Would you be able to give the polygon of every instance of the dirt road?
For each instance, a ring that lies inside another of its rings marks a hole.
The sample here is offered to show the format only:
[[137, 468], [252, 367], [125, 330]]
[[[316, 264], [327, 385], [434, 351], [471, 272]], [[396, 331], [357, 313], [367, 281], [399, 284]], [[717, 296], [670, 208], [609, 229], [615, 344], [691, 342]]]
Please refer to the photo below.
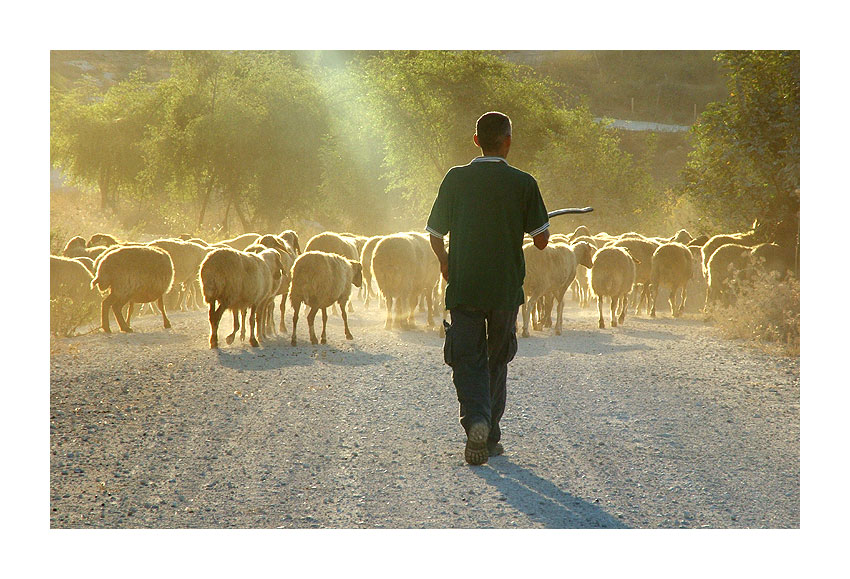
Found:
[[[595, 308], [583, 310], [568, 302], [563, 336], [546, 329], [520, 341], [518, 355], [509, 368], [508, 405], [502, 427], [506, 453], [481, 467], [466, 466], [450, 369], [441, 363], [442, 340], [420, 320], [418, 330], [384, 331], [383, 313], [356, 300], [349, 318], [355, 340], [345, 341], [339, 316], [330, 316], [327, 346], [310, 346], [304, 316], [299, 325], [299, 346], [292, 348], [284, 336], [255, 349], [239, 342], [211, 352], [205, 311], [171, 313], [172, 330], [164, 330], [155, 315], [134, 319], [135, 334], [95, 334], [59, 341], [51, 358], [50, 431], [50, 527], [64, 528], [798, 528], [800, 523], [800, 359], [775, 358], [721, 338], [695, 315], [674, 321], [665, 310], [657, 319], [630, 316], [620, 328], [596, 330]], [[226, 315], [221, 337], [231, 329]]]

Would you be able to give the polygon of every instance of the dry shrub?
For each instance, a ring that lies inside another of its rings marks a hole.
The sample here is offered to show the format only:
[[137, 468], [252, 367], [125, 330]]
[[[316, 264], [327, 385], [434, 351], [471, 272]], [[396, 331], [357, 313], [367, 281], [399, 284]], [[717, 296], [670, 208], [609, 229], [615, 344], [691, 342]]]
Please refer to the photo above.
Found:
[[769, 351], [790, 356], [800, 356], [800, 280], [790, 276], [780, 282], [774, 275], [757, 271], [746, 280], [737, 279], [733, 281], [733, 290], [736, 296], [733, 304], [723, 307], [719, 307], [712, 316], [715, 322], [725, 337], [749, 340]]
[[96, 318], [98, 309], [98, 304], [94, 302], [78, 303], [67, 297], [58, 297], [50, 299], [50, 326], [51, 334], [57, 337], [71, 337], [75, 335], [78, 328], [87, 322], [91, 324]]

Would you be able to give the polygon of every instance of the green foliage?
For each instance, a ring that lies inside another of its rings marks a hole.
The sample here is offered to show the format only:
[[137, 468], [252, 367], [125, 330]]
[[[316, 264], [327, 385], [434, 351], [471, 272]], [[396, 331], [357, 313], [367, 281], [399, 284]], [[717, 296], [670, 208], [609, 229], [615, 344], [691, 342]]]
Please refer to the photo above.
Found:
[[799, 51], [749, 51], [721, 53], [717, 57], [728, 73], [728, 97], [725, 102], [711, 104], [693, 129], [694, 149], [683, 173], [684, 180], [683, 191], [697, 202], [709, 215], [733, 229], [744, 227], [757, 218], [772, 225], [799, 213], [799, 115]]

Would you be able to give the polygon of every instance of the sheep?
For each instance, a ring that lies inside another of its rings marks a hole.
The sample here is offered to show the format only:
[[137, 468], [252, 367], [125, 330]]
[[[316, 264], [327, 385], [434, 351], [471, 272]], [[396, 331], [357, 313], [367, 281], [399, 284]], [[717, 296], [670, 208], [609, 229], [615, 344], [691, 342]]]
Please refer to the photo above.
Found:
[[708, 263], [714, 252], [723, 245], [728, 244], [735, 244], [749, 247], [757, 244], [757, 237], [755, 228], [758, 223], [754, 223], [753, 229], [745, 233], [720, 234], [712, 237], [702, 246], [702, 263], [705, 274], [708, 275]]
[[164, 295], [171, 289], [174, 277], [174, 267], [170, 256], [165, 250], [151, 246], [119, 246], [109, 252], [98, 265], [95, 276], [91, 282], [92, 289], [96, 286], [102, 291], [111, 290], [108, 296], [103, 299], [101, 310], [101, 325], [104, 332], [111, 333], [109, 325], [109, 310], [112, 309], [120, 328], [124, 332], [132, 332], [129, 323], [129, 315], [126, 321], [120, 311], [123, 306], [129, 302], [131, 314], [134, 303], [156, 302], [162, 314], [164, 328], [169, 329], [171, 325], [167, 317], [163, 299]]
[[576, 278], [572, 286], [577, 289], [579, 307], [584, 308], [588, 306], [589, 302], [588, 270], [592, 265], [592, 261], [593, 255], [597, 248], [587, 241], [578, 241], [570, 244], [577, 259]]
[[346, 232], [347, 233], [341, 233], [340, 235], [349, 239], [353, 240], [359, 256], [362, 251], [362, 249], [369, 238], [365, 236], [350, 233]]
[[62, 252], [62, 256], [71, 258], [76, 257], [81, 255], [80, 251], [84, 251], [86, 247], [86, 239], [80, 236], [75, 236], [68, 241], [64, 247]]
[[[307, 243], [303, 251], [319, 251], [336, 254], [353, 261], [359, 260], [360, 255], [353, 237], [342, 235], [334, 232], [326, 231], [313, 236]], [[348, 303], [349, 312], [353, 311], [353, 306], [351, 300]]]
[[102, 245], [87, 247], [86, 240], [82, 237], [78, 236], [69, 240], [62, 252], [62, 256], [70, 258], [83, 257], [88, 257], [94, 260], [100, 255], [106, 251], [107, 247]]
[[[687, 286], [693, 274], [692, 257], [691, 251], [683, 243], [675, 242], [669, 242], [658, 247], [652, 255], [650, 294], [651, 305], [650, 316], [656, 318], [656, 307], [659, 287], [666, 286], [670, 288], [669, 299], [672, 317], [680, 317], [685, 307], [687, 295]], [[675, 304], [678, 292], [681, 292], [681, 300], [678, 306]]]
[[[270, 248], [258, 243], [248, 247], [245, 251], [258, 254], [264, 259], [272, 274], [272, 282], [268, 299], [261, 308], [257, 325], [263, 338], [274, 333], [274, 300], [279, 295], [283, 296], [280, 308], [281, 314], [281, 333], [286, 331], [284, 320], [286, 299], [290, 281], [290, 271], [294, 261], [293, 257], [289, 252], [276, 247]], [[242, 338], [244, 340], [244, 328], [245, 310], [242, 310], [243, 327]], [[234, 327], [239, 326], [234, 315]]]
[[202, 239], [200, 238], [194, 237], [186, 240], [187, 241], [193, 243], [195, 243], [204, 247], [211, 247], [209, 243]]
[[289, 291], [289, 298], [294, 311], [291, 341], [292, 347], [297, 344], [296, 338], [297, 324], [301, 303], [305, 304], [311, 308], [307, 316], [311, 344], [318, 344], [314, 328], [314, 321], [319, 308], [322, 312], [323, 326], [320, 343], [326, 344], [327, 308], [335, 303], [339, 304], [344, 325], [345, 337], [349, 340], [353, 339], [348, 324], [345, 306], [350, 296], [352, 285], [359, 288], [362, 284], [362, 268], [360, 263], [332, 253], [311, 250], [303, 253], [296, 259], [292, 267], [292, 273]]
[[294, 257], [298, 256], [293, 246], [286, 240], [278, 236], [269, 234], [260, 237], [255, 243], [269, 248], [279, 249], [281, 251], [289, 253]]
[[83, 264], [89, 271], [93, 276], [96, 271], [95, 263], [93, 259], [88, 257], [75, 257], [74, 260], [79, 262]]
[[287, 242], [295, 251], [295, 256], [300, 255], [301, 251], [299, 243], [299, 239], [297, 233], [292, 230], [283, 230], [279, 235], [279, 237]]
[[[375, 247], [371, 265], [372, 273], [386, 301], [387, 313], [385, 329], [396, 327], [408, 327], [413, 319], [413, 310], [420, 294], [417, 278], [420, 267], [418, 260], [419, 253], [418, 246], [419, 242], [407, 233], [396, 233], [382, 238]], [[395, 317], [393, 317], [393, 305], [395, 301]]]
[[224, 244], [234, 249], [242, 251], [243, 250], [250, 245], [254, 243], [261, 237], [260, 234], [254, 233], [246, 233], [236, 237], [223, 240], [218, 243]]
[[568, 242], [571, 244], [579, 239], [578, 238], [583, 236], [590, 237], [590, 232], [588, 228], [583, 225], [579, 225], [572, 234], [568, 236]]
[[108, 247], [117, 245], [120, 243], [112, 236], [107, 234], [97, 233], [93, 234], [86, 245], [87, 247], [104, 246]]
[[[563, 303], [564, 293], [575, 278], [577, 264], [575, 255], [572, 250], [566, 243], [550, 243], [541, 251], [532, 243], [523, 244], [523, 251], [526, 268], [526, 274], [523, 285], [523, 290], [528, 299], [522, 305], [523, 326], [522, 337], [529, 337], [528, 327], [530, 318], [540, 298], [547, 295], [551, 295], [552, 299], [558, 302], [558, 312], [555, 327], [555, 334], [560, 336], [562, 325]], [[532, 325], [536, 331], [541, 329], [541, 324]]]
[[329, 231], [326, 231], [312, 237], [307, 243], [304, 249], [305, 252], [312, 251], [319, 251], [329, 253], [334, 253], [348, 259], [355, 261], [359, 260], [359, 253], [353, 238], [345, 236]]
[[686, 229], [681, 229], [675, 234], [669, 238], [668, 242], [675, 242], [687, 245], [694, 239]]
[[[252, 308], [249, 322], [250, 332], [249, 344], [253, 347], [259, 346], [255, 331], [257, 314], [260, 307], [268, 297], [272, 274], [263, 258], [257, 254], [240, 251], [232, 248], [217, 248], [209, 253], [201, 264], [199, 274], [204, 300], [209, 306], [210, 335], [209, 342], [211, 350], [218, 348], [218, 327], [224, 311], [228, 309], [234, 312], [240, 311], [244, 308]], [[235, 328], [227, 343], [232, 343], [237, 328]]]
[[360, 261], [362, 265], [362, 272], [364, 284], [366, 291], [364, 306], [368, 308], [371, 297], [375, 296], [372, 286], [373, 278], [371, 264], [374, 250], [378, 242], [384, 237], [379, 235], [370, 237], [363, 246], [360, 256]]
[[172, 290], [166, 298], [171, 309], [179, 306], [181, 310], [185, 310], [188, 305], [189, 297], [194, 298], [193, 305], [199, 303], [194, 291], [200, 265], [207, 254], [208, 248], [191, 242], [174, 239], [160, 239], [147, 243], [148, 246], [158, 247], [168, 252], [171, 257], [174, 268], [174, 281]]
[[774, 243], [763, 243], [753, 247], [750, 252], [750, 262], [753, 268], [763, 271], [771, 275], [776, 274], [776, 279], [783, 280], [789, 270], [793, 270], [793, 266], [789, 261], [790, 253], [785, 249], [779, 245]]
[[701, 245], [687, 245], [688, 249], [691, 254], [692, 273], [688, 293], [691, 298], [687, 304], [694, 304], [693, 311], [698, 311], [702, 308], [705, 301], [707, 290], [707, 281], [703, 269], [701, 261]]
[[718, 247], [712, 254], [708, 262], [707, 271], [707, 281], [708, 285], [705, 305], [704, 309], [707, 311], [710, 305], [720, 299], [727, 304], [733, 299], [729, 282], [737, 272], [743, 271], [748, 266], [751, 248], [741, 244], [728, 243]]
[[627, 247], [607, 246], [597, 251], [594, 255], [591, 271], [591, 278], [590, 285], [597, 298], [597, 304], [599, 315], [598, 328], [605, 329], [602, 310], [603, 297], [609, 297], [611, 301], [611, 327], [617, 327], [618, 320], [621, 325], [625, 318], [628, 296], [634, 284], [637, 260], [630, 255]]
[[698, 246], [700, 249], [709, 239], [709, 235], [702, 234], [693, 239], [685, 245], [687, 245], [690, 247]]
[[74, 259], [50, 255], [50, 298], [67, 297], [76, 303], [88, 303], [96, 300], [99, 296], [91, 286], [93, 274], [80, 260], [81, 258]]
[[634, 315], [638, 314], [645, 303], [648, 312], [650, 308], [650, 293], [649, 289], [653, 254], [661, 244], [645, 238], [641, 239], [629, 237], [607, 244], [627, 248], [630, 254], [637, 259], [639, 264], [636, 268], [634, 284], [641, 287], [640, 292], [637, 296]]

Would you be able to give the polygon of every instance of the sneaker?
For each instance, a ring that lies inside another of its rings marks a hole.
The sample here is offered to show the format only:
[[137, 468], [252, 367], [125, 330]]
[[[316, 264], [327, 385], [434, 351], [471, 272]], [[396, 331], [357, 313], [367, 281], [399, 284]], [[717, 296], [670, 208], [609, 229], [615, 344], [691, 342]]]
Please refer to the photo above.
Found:
[[490, 457], [502, 455], [504, 453], [504, 449], [500, 442], [487, 441], [488, 452]]
[[466, 462], [472, 465], [481, 465], [486, 463], [489, 457], [489, 452], [487, 442], [487, 438], [489, 434], [489, 427], [487, 423], [483, 421], [473, 424], [469, 429], [467, 435], [467, 441], [465, 449], [465, 458]]

